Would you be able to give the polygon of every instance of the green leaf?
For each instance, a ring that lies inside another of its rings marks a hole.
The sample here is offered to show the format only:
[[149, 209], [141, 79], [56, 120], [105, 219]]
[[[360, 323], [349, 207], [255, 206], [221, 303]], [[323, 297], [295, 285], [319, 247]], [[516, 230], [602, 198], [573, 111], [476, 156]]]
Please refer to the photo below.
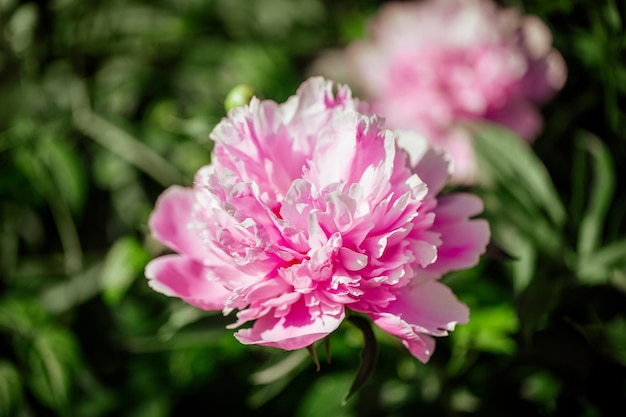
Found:
[[520, 326], [520, 332], [525, 342], [529, 342], [532, 335], [539, 329], [543, 327], [549, 314], [557, 303], [563, 282], [559, 280], [551, 282], [539, 277], [541, 279], [535, 279], [521, 295], [518, 299], [517, 308]]
[[609, 277], [611, 270], [621, 268], [626, 271], [626, 238], [607, 245], [597, 250], [591, 254], [581, 259], [578, 268], [578, 275], [583, 282], [594, 284], [604, 282]]
[[74, 111], [73, 118], [75, 127], [83, 134], [143, 171], [165, 187], [174, 184], [182, 184], [186, 182], [184, 177], [169, 161], [136, 137], [107, 119], [85, 108]]
[[562, 389], [562, 382], [548, 371], [539, 371], [530, 375], [523, 380], [520, 388], [522, 397], [537, 404], [549, 404], [554, 401], [559, 395]]
[[577, 250], [580, 256], [584, 258], [600, 245], [602, 231], [604, 227], [604, 223], [613, 197], [616, 183], [614, 165], [609, 151], [605, 145], [597, 138], [589, 134], [578, 136], [576, 143], [579, 148], [584, 150], [591, 156], [593, 173], [592, 178], [592, 182], [589, 191], [585, 194], [589, 196], [587, 208], [582, 218], [579, 230]]
[[622, 317], [618, 317], [610, 322], [603, 324], [605, 330], [604, 332], [606, 339], [606, 343], [604, 344], [604, 349], [618, 362], [623, 366], [626, 366], [626, 318]]
[[200, 381], [208, 375], [212, 373], [219, 361], [215, 356], [210, 354], [206, 349], [197, 348], [195, 349], [185, 349], [175, 350], [169, 353], [168, 357], [169, 361], [169, 378], [172, 383], [180, 387], [192, 386]]
[[315, 380], [300, 402], [297, 410], [294, 416], [301, 417], [316, 417], [321, 416], [344, 417], [350, 417], [357, 415], [352, 409], [351, 404], [342, 405], [342, 396], [346, 386], [350, 383], [351, 376], [346, 373], [336, 373], [331, 376], [322, 376]]
[[361, 354], [361, 361], [359, 369], [348, 392], [343, 399], [342, 404], [346, 404], [348, 399], [360, 389], [365, 383], [373, 371], [377, 360], [378, 352], [378, 347], [376, 339], [369, 320], [363, 317], [355, 315], [352, 315], [347, 319], [362, 331], [364, 339], [364, 345]]
[[257, 409], [261, 407], [277, 397], [282, 392], [293, 382], [293, 378], [282, 378], [277, 380], [276, 380], [257, 388], [253, 391], [247, 400], [247, 404], [253, 409]]
[[[512, 196], [510, 191], [504, 185], [500, 185], [494, 192], [484, 192], [483, 199], [486, 209], [486, 217], [492, 228], [492, 234], [496, 243], [501, 244], [513, 257], [519, 257], [519, 249], [510, 242], [522, 238], [535, 246], [537, 250], [549, 254], [560, 254], [564, 249], [562, 232], [553, 226], [547, 218], [535, 207], [523, 207], [518, 198]], [[507, 187], [514, 188], [515, 184]]]
[[617, 8], [613, 0], [606, 3], [602, 11], [603, 13], [604, 20], [609, 28], [615, 32], [621, 31], [623, 24], [618, 7]]
[[11, 362], [5, 361], [0, 361], [0, 417], [6, 417], [13, 416], [15, 411], [22, 402], [22, 389], [20, 375], [17, 369]]
[[142, 402], [137, 406], [132, 409], [128, 415], [135, 417], [167, 417], [171, 415], [171, 399], [163, 396], [153, 397], [154, 398], [146, 397], [141, 399]]
[[558, 192], [553, 183], [549, 173], [542, 161], [536, 155], [530, 145], [507, 128], [491, 123], [480, 123], [469, 127], [470, 131], [474, 137], [481, 174], [488, 176], [481, 180], [494, 183], [502, 189], [510, 191], [516, 198], [518, 203], [528, 209], [539, 208], [545, 212], [557, 229], [565, 223], [566, 214]]
[[56, 192], [65, 200], [74, 213], [83, 208], [86, 197], [86, 174], [79, 157], [75, 152], [66, 142], [56, 139], [42, 140], [39, 150], [42, 159], [45, 163], [51, 176], [55, 183]]
[[519, 326], [517, 315], [512, 307], [506, 304], [487, 307], [472, 309], [470, 322], [457, 328], [452, 334], [452, 339], [460, 348], [465, 350], [469, 348], [491, 353], [512, 355], [516, 348], [516, 343], [512, 336], [517, 330]]
[[76, 372], [79, 367], [78, 350], [76, 343], [69, 333], [57, 328], [45, 327], [38, 332], [23, 354], [29, 370], [27, 376], [31, 390], [40, 401], [55, 410], [62, 415], [68, 415], [71, 403], [70, 394]]
[[42, 291], [39, 298], [41, 304], [47, 311], [58, 314], [72, 309], [97, 295], [100, 290], [100, 284], [99, 280], [102, 263], [97, 263], [80, 273], [78, 273], [63, 281], [49, 286]]
[[292, 373], [295, 369], [299, 369], [306, 362], [307, 356], [306, 352], [302, 349], [291, 352], [275, 356], [279, 360], [272, 363], [267, 367], [256, 372], [250, 376], [251, 382], [256, 385], [267, 384], [283, 378]]
[[141, 244], [134, 237], [126, 236], [117, 240], [110, 248], [105, 259], [101, 273], [102, 296], [106, 303], [110, 305], [116, 305], [123, 297], [134, 280], [142, 271], [149, 259], [149, 256]]
[[41, 157], [26, 149], [21, 149], [14, 154], [16, 164], [33, 185], [40, 195], [46, 198], [52, 212], [63, 247], [67, 273], [73, 273], [82, 269], [82, 250], [77, 230], [66, 200], [56, 187], [50, 173]]
[[38, 328], [44, 325], [48, 322], [48, 317], [46, 312], [36, 300], [12, 297], [8, 297], [0, 300], [0, 333], [2, 331], [28, 337], [30, 335], [36, 332]]
[[297, 375], [306, 367], [310, 366], [307, 357], [307, 353], [303, 348], [292, 352], [284, 352], [272, 355], [266, 367], [250, 375], [250, 380], [252, 384], [262, 386], [255, 389], [246, 401], [252, 408], [257, 409], [278, 396], [286, 387], [290, 386]]
[[37, 191], [41, 197], [48, 199], [50, 194], [54, 188], [53, 183], [45, 169], [45, 167], [41, 160], [34, 154], [32, 150], [25, 147], [22, 147], [13, 152], [12, 156], [13, 156], [15, 164], [22, 173], [29, 181], [32, 185], [33, 189]]
[[6, 33], [6, 37], [14, 51], [23, 52], [30, 46], [33, 40], [37, 25], [38, 15], [38, 8], [33, 4], [23, 4], [13, 14], [9, 22], [4, 24]]
[[106, 149], [100, 149], [95, 153], [91, 167], [94, 178], [94, 183], [100, 187], [114, 191], [122, 187], [135, 180], [137, 176], [137, 172], [132, 165], [112, 152]]
[[492, 238], [502, 243], [503, 248], [508, 255], [512, 257], [507, 263], [511, 269], [515, 293], [518, 294], [525, 290], [532, 280], [536, 273], [538, 252], [537, 248], [528, 237], [515, 227], [505, 224], [503, 225], [497, 224], [493, 231]]

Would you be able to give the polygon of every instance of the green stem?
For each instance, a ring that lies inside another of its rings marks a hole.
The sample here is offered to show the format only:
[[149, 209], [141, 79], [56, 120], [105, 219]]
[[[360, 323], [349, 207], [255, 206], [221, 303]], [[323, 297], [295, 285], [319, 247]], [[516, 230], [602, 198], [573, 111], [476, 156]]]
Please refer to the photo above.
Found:
[[179, 171], [158, 153], [122, 129], [95, 113], [85, 108], [74, 110], [73, 119], [76, 128], [83, 134], [116, 154], [146, 173], [162, 185], [166, 186], [185, 183], [185, 179]]

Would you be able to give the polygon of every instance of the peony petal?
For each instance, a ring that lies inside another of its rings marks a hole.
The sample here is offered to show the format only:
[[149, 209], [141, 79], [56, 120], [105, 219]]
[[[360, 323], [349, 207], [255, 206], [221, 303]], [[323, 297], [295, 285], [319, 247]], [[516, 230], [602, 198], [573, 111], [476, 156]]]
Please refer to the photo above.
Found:
[[426, 183], [431, 193], [438, 193], [445, 186], [453, 172], [453, 164], [450, 156], [444, 152], [431, 147], [423, 136], [413, 132], [405, 131], [396, 131], [398, 145], [409, 154], [411, 167], [424, 183]]
[[251, 328], [239, 330], [234, 336], [243, 344], [255, 344], [280, 348], [286, 350], [294, 350], [309, 346], [316, 341], [325, 337], [338, 328], [346, 313], [342, 307], [337, 315], [326, 315], [313, 317], [309, 309], [302, 300], [292, 305], [289, 314], [278, 318], [270, 314], [264, 316], [258, 319]]
[[483, 219], [470, 219], [470, 217], [481, 212], [483, 205], [481, 200], [473, 195], [460, 193], [439, 198], [439, 204], [435, 210], [436, 218], [432, 230], [440, 233], [440, 238], [442, 242], [437, 251], [437, 260], [424, 270], [430, 275], [438, 277], [450, 271], [459, 270], [475, 266], [479, 261], [480, 257], [485, 251], [490, 239], [490, 230], [488, 222]]
[[340, 258], [346, 270], [351, 271], [357, 271], [361, 270], [367, 266], [368, 258], [366, 254], [356, 252], [348, 248], [342, 247], [339, 251]]
[[196, 194], [193, 189], [176, 186], [172, 186], [165, 191], [157, 200], [155, 208], [149, 219], [149, 226], [153, 236], [174, 251], [185, 254], [196, 260], [201, 260], [206, 254], [204, 244], [200, 238], [198, 230], [194, 226], [196, 222], [193, 217], [194, 207], [196, 203]]
[[437, 281], [427, 280], [404, 288], [396, 293], [397, 298], [389, 303], [383, 311], [370, 314], [375, 324], [392, 335], [399, 337], [411, 352], [415, 356], [425, 363], [433, 353], [434, 343], [429, 336], [444, 336], [458, 324], [467, 323], [469, 319], [469, 309], [457, 299], [448, 287]]
[[439, 196], [438, 200], [438, 204], [435, 210], [436, 216], [434, 224], [439, 225], [454, 221], [465, 220], [471, 217], [479, 214], [483, 211], [484, 205], [481, 199], [474, 195], [467, 193], [455, 193], [449, 195]]
[[145, 272], [150, 287], [156, 291], [169, 296], [178, 297], [190, 304], [206, 310], [222, 310], [225, 302], [231, 293], [220, 282], [213, 279], [211, 270], [199, 263], [189, 258], [177, 255], [167, 255], [155, 259], [148, 263]]
[[383, 313], [374, 321], [377, 326], [389, 333], [399, 338], [404, 346], [408, 349], [411, 354], [424, 363], [428, 362], [434, 351], [435, 347], [435, 339], [427, 335], [415, 332], [409, 324], [397, 316]]

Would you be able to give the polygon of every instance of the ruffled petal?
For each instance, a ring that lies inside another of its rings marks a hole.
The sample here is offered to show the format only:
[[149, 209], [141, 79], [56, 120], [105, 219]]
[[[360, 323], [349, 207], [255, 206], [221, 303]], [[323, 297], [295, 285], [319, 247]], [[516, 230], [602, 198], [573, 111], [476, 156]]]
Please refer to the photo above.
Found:
[[430, 193], [435, 194], [442, 190], [452, 175], [453, 165], [450, 156], [441, 150], [431, 147], [425, 137], [414, 132], [408, 131], [400, 130], [396, 132], [398, 146], [408, 153], [410, 160], [410, 165], [423, 182], [427, 184]]

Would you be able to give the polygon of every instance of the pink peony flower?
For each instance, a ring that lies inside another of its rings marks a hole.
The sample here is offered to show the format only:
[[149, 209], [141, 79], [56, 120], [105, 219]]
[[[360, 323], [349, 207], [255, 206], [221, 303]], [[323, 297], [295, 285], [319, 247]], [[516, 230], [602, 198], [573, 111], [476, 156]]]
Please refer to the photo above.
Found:
[[469, 135], [462, 127], [463, 121], [486, 120], [506, 125], [527, 140], [532, 141], [541, 131], [542, 121], [537, 106], [547, 101], [565, 83], [566, 69], [562, 56], [551, 46], [552, 41], [549, 29], [536, 17], [522, 15], [517, 9], [500, 7], [490, 0], [425, 0], [425, 1], [385, 3], [370, 23], [367, 37], [348, 46], [345, 58], [331, 55], [316, 63], [315, 72], [331, 76], [339, 71], [340, 77], [360, 90], [374, 112], [383, 115], [389, 128], [415, 130], [423, 135], [436, 147], [449, 152], [455, 164], [454, 182], [474, 183], [476, 171], [473, 148]]
[[485, 220], [471, 218], [482, 211], [482, 200], [470, 194], [439, 195], [449, 176], [447, 159], [410, 134], [387, 131], [380, 116], [362, 114], [364, 105], [354, 100], [348, 87], [340, 85], [334, 94], [332, 82], [316, 76], [303, 83], [295, 95], [282, 104], [253, 98], [247, 106], [235, 108], [217, 125], [211, 136], [215, 143], [211, 164], [197, 171], [193, 188], [171, 187], [160, 196], [148, 222], [154, 237], [175, 252], [153, 259], [145, 269], [151, 288], [206, 310], [236, 311], [237, 319], [229, 329], [252, 323], [234, 333], [239, 342], [291, 350], [309, 346], [337, 329], [346, 316], [346, 309], [367, 314], [380, 328], [400, 338], [410, 352], [425, 363], [434, 350], [433, 336], [444, 336], [458, 324], [468, 322], [469, 309], [454, 296], [450, 289], [438, 280], [446, 272], [475, 266], [489, 239], [489, 227]]

